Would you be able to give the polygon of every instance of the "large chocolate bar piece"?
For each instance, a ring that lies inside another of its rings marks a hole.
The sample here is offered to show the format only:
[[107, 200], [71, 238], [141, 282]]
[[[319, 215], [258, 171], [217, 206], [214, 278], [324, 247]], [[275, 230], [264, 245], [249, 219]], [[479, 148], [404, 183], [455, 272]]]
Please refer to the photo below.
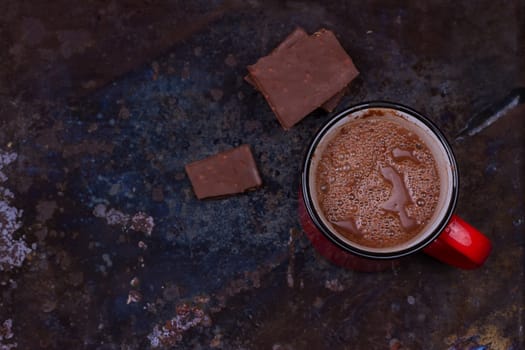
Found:
[[[308, 35], [305, 30], [299, 27], [286, 37], [284, 41], [279, 44], [270, 54], [271, 55], [277, 52], [279, 52], [291, 47], [301, 40], [308, 37]], [[321, 108], [328, 112], [332, 112], [337, 106], [344, 95], [346, 87], [340, 91], [333, 96], [328, 100], [321, 105]], [[250, 73], [244, 78], [248, 83], [257, 88], [256, 84], [250, 76]]]
[[276, 50], [271, 54], [262, 58], [255, 64], [248, 67], [251, 79], [270, 105], [284, 129], [289, 129], [307, 115], [339, 93], [359, 74], [351, 59], [347, 54], [331, 31], [323, 29], [312, 35], [298, 41], [290, 47]]

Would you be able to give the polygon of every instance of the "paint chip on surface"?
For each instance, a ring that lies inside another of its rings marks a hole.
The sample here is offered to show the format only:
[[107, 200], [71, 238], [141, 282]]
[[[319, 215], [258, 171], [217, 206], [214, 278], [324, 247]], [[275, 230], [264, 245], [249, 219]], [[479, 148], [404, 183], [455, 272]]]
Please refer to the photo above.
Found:
[[329, 280], [327, 280], [325, 282], [325, 288], [326, 288], [334, 292], [340, 292], [344, 290], [345, 288], [337, 278]]
[[131, 224], [130, 228], [133, 230], [147, 234], [148, 236], [151, 235], [153, 229], [155, 225], [154, 222], [153, 218], [142, 212], [137, 212], [139, 213], [134, 214], [132, 218], [131, 219]]
[[127, 214], [114, 208], [108, 208], [103, 204], [97, 204], [93, 210], [93, 214], [95, 217], [104, 218], [109, 225], [113, 226], [118, 225], [122, 227], [122, 229], [131, 229], [135, 231], [144, 233], [150, 236], [155, 225], [153, 217], [150, 216], [143, 212], [138, 212], [132, 215]]
[[9, 350], [17, 348], [18, 344], [16, 343], [11, 343], [12, 339], [14, 335], [12, 331], [12, 327], [13, 323], [11, 319], [7, 319], [1, 324], [0, 325], [0, 350]]
[[182, 303], [176, 307], [176, 313], [175, 317], [167, 321], [163, 326], [156, 325], [152, 331], [147, 337], [150, 343], [153, 348], [162, 347], [172, 347], [182, 340], [182, 337], [185, 332], [199, 325], [207, 327], [211, 326], [211, 319], [204, 311], [204, 310], [197, 306], [192, 306], [186, 303]]
[[[16, 239], [14, 236], [15, 232], [22, 226], [20, 221], [23, 211], [11, 206], [10, 202], [14, 197], [13, 193], [8, 189], [0, 186], [0, 271], [9, 270], [15, 267], [20, 267], [26, 258], [32, 251], [23, 239]], [[0, 150], [0, 182], [5, 182], [8, 178], [1, 170], [7, 165], [15, 161], [17, 157], [16, 153], [5, 153]]]

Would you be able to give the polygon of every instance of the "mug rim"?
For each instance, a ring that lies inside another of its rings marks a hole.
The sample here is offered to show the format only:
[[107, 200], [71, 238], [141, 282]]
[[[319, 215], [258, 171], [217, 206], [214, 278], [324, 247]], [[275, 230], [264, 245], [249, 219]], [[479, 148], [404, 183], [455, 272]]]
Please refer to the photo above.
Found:
[[[456, 207], [459, 194], [459, 172], [456, 159], [449, 143], [444, 135], [438, 127], [429, 119], [419, 112], [402, 104], [388, 101], [371, 101], [360, 103], [349, 107], [338, 113], [323, 124], [315, 134], [308, 147], [303, 163], [301, 178], [302, 196], [307, 212], [314, 224], [320, 232], [332, 242], [344, 250], [362, 257], [374, 259], [394, 259], [409, 255], [422, 249], [434, 241], [440, 235], [447, 225], [451, 218]], [[434, 135], [439, 141], [445, 150], [451, 167], [452, 183], [451, 196], [445, 214], [437, 225], [432, 233], [418, 243], [404, 249], [398, 251], [386, 252], [374, 252], [358, 248], [347, 243], [343, 240], [326, 225], [324, 223], [314, 206], [309, 185], [310, 181], [310, 170], [313, 157], [317, 147], [334, 125], [347, 115], [369, 108], [386, 108], [396, 110], [407, 114], [423, 123]]]

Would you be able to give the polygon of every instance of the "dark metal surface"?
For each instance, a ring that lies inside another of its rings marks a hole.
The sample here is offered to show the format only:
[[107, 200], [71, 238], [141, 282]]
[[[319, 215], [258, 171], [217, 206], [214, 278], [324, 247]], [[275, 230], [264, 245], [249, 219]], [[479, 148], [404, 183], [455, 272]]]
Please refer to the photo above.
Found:
[[[381, 99], [404, 103], [428, 115], [452, 141], [471, 117], [505, 96], [512, 88], [524, 85], [523, 4], [519, 1], [414, 1], [240, 2], [171, 1], [53, 2], [49, 4], [4, 0], [0, 22], [0, 153], [18, 155], [10, 164], [2, 159], [1, 170], [8, 178], [0, 186], [14, 193], [14, 199], [1, 194], [0, 200], [23, 211], [15, 237], [33, 249], [20, 268], [7, 266], [0, 273], [0, 347], [17, 343], [19, 349], [149, 349], [159, 336], [154, 330], [173, 318], [179, 322], [169, 340], [177, 348], [275, 349], [524, 349], [524, 267], [523, 133], [525, 110], [517, 107], [475, 135], [452, 143], [461, 171], [458, 213], [488, 235], [495, 248], [485, 267], [474, 271], [458, 271], [420, 254], [392, 270], [371, 275], [336, 268], [319, 257], [299, 229], [297, 203], [301, 160], [313, 133], [331, 115], [317, 110], [288, 132], [283, 131], [260, 94], [242, 80], [247, 66], [273, 48], [298, 25], [310, 32], [322, 27], [333, 29], [361, 72], [338, 109], [366, 100]], [[184, 171], [184, 164], [242, 143], [251, 144], [265, 185], [257, 191], [220, 200], [197, 201]], [[103, 208], [131, 216], [141, 212], [155, 220], [151, 237], [120, 217], [104, 218]]]

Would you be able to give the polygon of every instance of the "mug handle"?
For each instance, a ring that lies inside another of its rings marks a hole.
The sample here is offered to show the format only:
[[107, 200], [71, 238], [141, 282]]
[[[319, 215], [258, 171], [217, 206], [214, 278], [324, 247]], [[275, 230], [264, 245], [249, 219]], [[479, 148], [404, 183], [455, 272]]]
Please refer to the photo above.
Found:
[[491, 243], [487, 237], [456, 215], [453, 215], [448, 224], [440, 235], [429, 245], [423, 249], [425, 253], [443, 262], [456, 267], [464, 269], [474, 269], [480, 267], [485, 261], [489, 255], [492, 248]]

